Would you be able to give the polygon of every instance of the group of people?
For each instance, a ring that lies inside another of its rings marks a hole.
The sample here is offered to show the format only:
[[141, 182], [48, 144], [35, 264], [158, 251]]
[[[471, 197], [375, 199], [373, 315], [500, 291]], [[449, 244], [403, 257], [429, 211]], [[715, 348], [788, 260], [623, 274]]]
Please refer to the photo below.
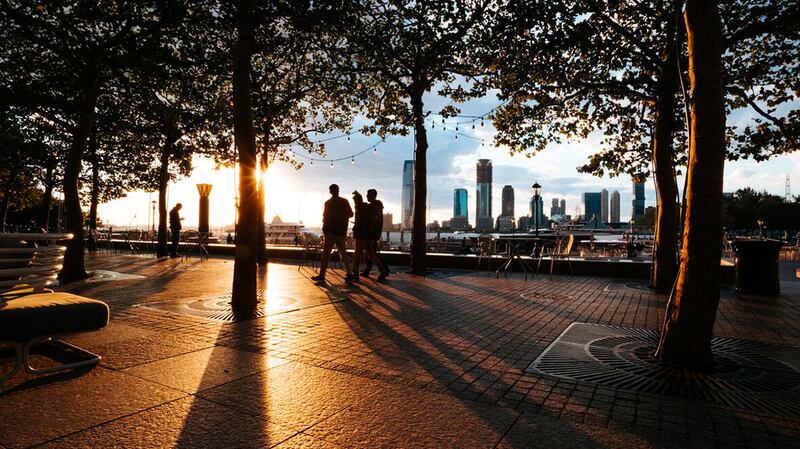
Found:
[[[345, 279], [347, 283], [359, 282], [360, 276], [368, 277], [373, 264], [379, 269], [378, 281], [384, 281], [390, 272], [378, 254], [378, 243], [381, 236], [383, 221], [383, 204], [377, 198], [377, 192], [374, 188], [367, 191], [367, 203], [359, 192], [353, 191], [354, 212], [347, 200], [339, 196], [339, 185], [333, 184], [328, 187], [332, 197], [325, 202], [323, 217], [323, 225], [322, 229], [324, 237], [323, 250], [319, 275], [310, 278], [318, 282], [324, 282], [332, 249], [335, 244], [347, 274]], [[346, 239], [349, 220], [354, 217], [353, 236], [355, 243], [355, 249], [352, 265], [346, 251]], [[366, 266], [363, 272], [359, 272], [361, 260], [365, 254]]]

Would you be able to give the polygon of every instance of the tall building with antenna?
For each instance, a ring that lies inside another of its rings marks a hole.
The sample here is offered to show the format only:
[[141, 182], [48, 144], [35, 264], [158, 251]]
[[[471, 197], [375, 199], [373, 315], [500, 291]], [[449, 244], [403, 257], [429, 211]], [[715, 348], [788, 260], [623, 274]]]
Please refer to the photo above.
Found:
[[785, 201], [787, 202], [791, 202], [792, 200], [791, 190], [790, 181], [790, 176], [791, 175], [787, 174], [785, 180]]
[[476, 167], [477, 171], [476, 182], [477, 180], [476, 205], [476, 229], [480, 231], [491, 230], [494, 225], [492, 210], [492, 162], [488, 159], [479, 159]]
[[414, 186], [413, 182], [414, 172], [414, 160], [405, 160], [403, 168], [403, 172], [401, 198], [401, 223], [402, 229], [411, 230], [412, 226], [412, 222], [414, 195]]

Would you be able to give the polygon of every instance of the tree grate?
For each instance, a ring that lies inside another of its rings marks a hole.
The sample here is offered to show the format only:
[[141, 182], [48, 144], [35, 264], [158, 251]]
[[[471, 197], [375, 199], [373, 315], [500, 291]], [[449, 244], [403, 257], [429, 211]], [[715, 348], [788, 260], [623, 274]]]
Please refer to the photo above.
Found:
[[169, 301], [139, 304], [138, 306], [151, 309], [199, 317], [226, 322], [244, 321], [275, 314], [284, 313], [325, 304], [330, 304], [347, 299], [346, 295], [333, 295], [330, 299], [324, 300], [311, 298], [305, 299], [300, 299], [288, 296], [270, 294], [260, 289], [257, 293], [257, 304], [253, 309], [242, 312], [234, 312], [231, 303], [232, 295], [230, 291], [217, 295], [201, 298], [191, 298], [175, 301]]
[[523, 292], [519, 296], [527, 300], [534, 301], [540, 303], [546, 304], [562, 302], [567, 302], [574, 301], [575, 297], [567, 295], [551, 292], [539, 291]]
[[586, 323], [572, 323], [526, 370], [527, 372], [620, 388], [637, 392], [693, 399], [749, 411], [785, 415], [800, 416], [800, 352], [797, 348], [767, 343], [719, 337], [712, 338], [712, 349], [716, 362], [713, 372], [702, 374], [662, 364], [652, 356], [658, 343], [658, 333], [652, 331]]

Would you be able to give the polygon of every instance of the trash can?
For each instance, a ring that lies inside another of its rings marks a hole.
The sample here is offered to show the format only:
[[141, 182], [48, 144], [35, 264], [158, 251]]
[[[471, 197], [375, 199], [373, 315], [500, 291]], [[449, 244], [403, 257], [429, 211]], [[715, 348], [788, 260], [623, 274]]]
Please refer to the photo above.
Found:
[[780, 289], [779, 285], [778, 264], [779, 252], [782, 246], [782, 242], [778, 240], [764, 239], [743, 239], [730, 241], [735, 253], [736, 267], [736, 293], [778, 296]]

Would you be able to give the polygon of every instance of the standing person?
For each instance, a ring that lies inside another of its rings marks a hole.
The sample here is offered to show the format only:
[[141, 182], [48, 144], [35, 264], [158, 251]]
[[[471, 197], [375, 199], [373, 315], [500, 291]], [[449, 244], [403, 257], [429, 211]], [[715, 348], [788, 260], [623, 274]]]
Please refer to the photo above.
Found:
[[182, 203], [177, 203], [174, 208], [171, 209], [169, 213], [169, 223], [172, 241], [170, 256], [172, 258], [178, 257], [177, 253], [180, 240], [180, 230], [182, 229], [181, 220], [183, 220], [179, 213], [182, 208]]
[[315, 281], [324, 281], [331, 251], [335, 243], [347, 274], [346, 282], [352, 282], [353, 278], [350, 268], [350, 262], [346, 252], [346, 236], [349, 218], [353, 216], [353, 212], [348, 201], [346, 199], [339, 197], [339, 187], [336, 183], [329, 186], [331, 198], [325, 202], [323, 217], [323, 225], [322, 229], [324, 237], [323, 251], [319, 275], [310, 278]]
[[[379, 244], [383, 227], [383, 212], [384, 208], [382, 202], [377, 199], [377, 192], [374, 188], [367, 191], [367, 200], [369, 201], [371, 221], [370, 226], [370, 235], [369, 239], [372, 241], [372, 245], [376, 258], [380, 260], [381, 264], [385, 269], [384, 273], [388, 275], [389, 271], [387, 266], [379, 254]], [[372, 267], [372, 258], [367, 259], [365, 268], [361, 275], [368, 277]], [[382, 274], [379, 280], [383, 280], [386, 276]], [[388, 239], [388, 230], [387, 232], [387, 241]]]
[[356, 242], [353, 264], [353, 281], [359, 281], [358, 271], [362, 255], [365, 251], [368, 259], [377, 265], [381, 273], [379, 280], [384, 280], [388, 274], [387, 270], [380, 259], [378, 259], [374, 249], [374, 231], [372, 227], [374, 223], [373, 212], [373, 208], [368, 204], [364, 202], [360, 193], [356, 191], [352, 193], [355, 206], [355, 223], [353, 229], [353, 236]]

